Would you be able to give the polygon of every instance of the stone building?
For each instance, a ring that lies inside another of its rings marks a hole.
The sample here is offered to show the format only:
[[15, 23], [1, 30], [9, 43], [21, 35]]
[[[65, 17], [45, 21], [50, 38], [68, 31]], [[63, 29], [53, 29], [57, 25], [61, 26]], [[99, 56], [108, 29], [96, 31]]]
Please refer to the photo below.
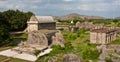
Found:
[[97, 44], [106, 44], [111, 42], [115, 40], [116, 40], [116, 30], [112, 28], [98, 28], [100, 29], [96, 29], [90, 30], [90, 43]]
[[29, 32], [33, 31], [37, 31], [41, 29], [47, 29], [52, 30], [56, 29], [56, 23], [53, 18], [52, 16], [33, 16], [35, 15], [31, 16], [30, 20], [26, 23], [28, 24], [27, 31]]

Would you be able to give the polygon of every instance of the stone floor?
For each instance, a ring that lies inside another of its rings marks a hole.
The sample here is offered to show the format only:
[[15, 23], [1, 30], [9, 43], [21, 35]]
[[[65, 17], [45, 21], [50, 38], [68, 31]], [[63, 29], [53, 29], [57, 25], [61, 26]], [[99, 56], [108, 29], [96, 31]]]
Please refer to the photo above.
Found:
[[[21, 59], [30, 61], [34, 61], [33, 62], [37, 60], [37, 58], [46, 54], [51, 53], [49, 52], [53, 49], [47, 49], [43, 52], [42, 52], [37, 56], [32, 55], [24, 53], [20, 54], [16, 53], [18, 52], [12, 51], [10, 50], [12, 49], [8, 49], [8, 50], [1, 51], [0, 54], [1, 55], [5, 56], [10, 57]], [[16, 48], [18, 48], [17, 46]]]

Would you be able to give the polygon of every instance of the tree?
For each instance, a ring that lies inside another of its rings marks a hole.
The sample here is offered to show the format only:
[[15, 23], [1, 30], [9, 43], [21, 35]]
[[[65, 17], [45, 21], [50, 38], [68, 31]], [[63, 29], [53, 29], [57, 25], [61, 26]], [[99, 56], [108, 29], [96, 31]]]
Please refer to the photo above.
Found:
[[29, 18], [34, 14], [31, 12], [22, 12], [18, 10], [7, 10], [9, 11], [4, 11], [3, 14], [7, 20], [10, 25], [10, 30], [13, 31], [17, 31], [24, 30], [27, 26], [27, 20], [29, 20]]
[[3, 17], [2, 13], [0, 13], [0, 46], [1, 46], [7, 42], [6, 40], [9, 38], [9, 32], [8, 34], [9, 29], [9, 25], [6, 20], [4, 16]]

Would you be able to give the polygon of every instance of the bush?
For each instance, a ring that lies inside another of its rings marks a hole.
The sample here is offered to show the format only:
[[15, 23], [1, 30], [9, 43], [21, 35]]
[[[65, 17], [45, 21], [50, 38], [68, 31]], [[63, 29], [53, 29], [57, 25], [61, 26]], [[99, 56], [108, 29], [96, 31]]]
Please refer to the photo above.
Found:
[[105, 59], [106, 62], [112, 62], [112, 59], [107, 57]]
[[89, 59], [93, 60], [94, 59], [98, 59], [98, 57], [101, 52], [100, 52], [96, 49], [91, 49], [87, 48], [87, 49], [83, 51], [83, 56], [81, 56], [85, 59]]

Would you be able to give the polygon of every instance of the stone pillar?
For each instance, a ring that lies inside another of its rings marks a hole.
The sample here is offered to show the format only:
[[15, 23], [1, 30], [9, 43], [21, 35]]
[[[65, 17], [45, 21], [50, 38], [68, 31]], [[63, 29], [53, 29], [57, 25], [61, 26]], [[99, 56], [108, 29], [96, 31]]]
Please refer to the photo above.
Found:
[[101, 43], [103, 44], [107, 43], [106, 38], [107, 34], [106, 36], [106, 33], [102, 33], [101, 38]]
[[115, 31], [113, 35], [114, 39], [112, 40], [116, 40], [116, 33]]
[[106, 41], [108, 44], [108, 34], [106, 34]]
[[112, 41], [114, 41], [114, 32], [112, 32]]

